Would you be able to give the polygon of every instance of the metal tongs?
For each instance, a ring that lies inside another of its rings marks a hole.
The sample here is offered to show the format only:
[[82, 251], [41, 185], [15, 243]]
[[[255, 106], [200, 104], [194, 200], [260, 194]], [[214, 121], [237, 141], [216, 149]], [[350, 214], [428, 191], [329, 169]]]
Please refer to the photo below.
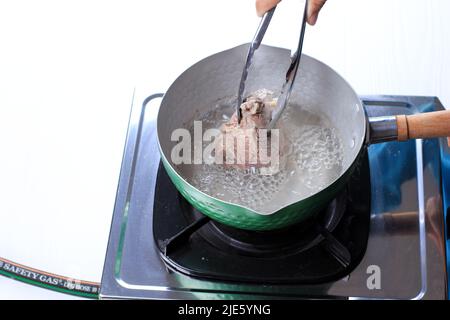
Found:
[[[288, 104], [292, 89], [295, 81], [301, 58], [307, 18], [308, 0], [305, 0], [303, 19], [299, 41], [297, 50], [291, 58], [291, 63], [286, 74], [286, 80], [282, 88], [281, 93], [278, 99], [276, 108], [272, 113], [272, 117], [267, 129], [270, 130], [274, 128], [281, 115]], [[245, 89], [245, 83], [247, 79], [249, 69], [252, 63], [254, 54], [259, 47], [264, 37], [276, 9], [276, 6], [265, 13], [262, 18], [248, 52], [246, 61], [239, 86], [236, 110], [238, 119], [238, 123], [240, 123], [242, 116], [242, 112], [240, 107], [243, 102], [243, 96]]]

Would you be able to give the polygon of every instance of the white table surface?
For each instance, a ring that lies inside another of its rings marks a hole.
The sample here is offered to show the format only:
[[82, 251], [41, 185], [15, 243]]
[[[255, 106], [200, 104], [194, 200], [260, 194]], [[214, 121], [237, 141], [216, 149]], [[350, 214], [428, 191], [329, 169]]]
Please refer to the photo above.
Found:
[[[0, 197], [2, 204], [0, 211], [0, 256], [35, 268], [84, 280], [100, 281], [106, 248], [133, 90], [136, 86], [149, 94], [164, 91], [177, 76], [190, 65], [208, 55], [250, 41], [258, 22], [254, 10], [254, 0], [195, 0], [189, 1], [175, 0], [153, 1], [149, 0], [105, 1], [16, 0], [0, 2], [0, 145], [2, 149], [0, 160]], [[307, 30], [304, 51], [330, 65], [340, 73], [362, 94], [438, 95], [446, 106], [450, 106], [450, 0], [330, 0], [321, 15], [317, 26]], [[265, 43], [285, 47], [293, 47], [298, 37], [299, 0], [284, 0], [278, 9]], [[66, 299], [71, 297], [0, 277], [0, 299]]]

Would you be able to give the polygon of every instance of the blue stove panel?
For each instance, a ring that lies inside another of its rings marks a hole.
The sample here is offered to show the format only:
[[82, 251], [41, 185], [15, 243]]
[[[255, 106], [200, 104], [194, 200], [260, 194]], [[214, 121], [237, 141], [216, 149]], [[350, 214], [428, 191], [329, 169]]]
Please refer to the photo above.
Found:
[[[378, 201], [372, 202], [372, 213], [382, 212], [395, 209], [401, 202], [400, 196], [399, 181], [406, 181], [416, 175], [415, 169], [415, 165], [404, 165], [409, 161], [400, 161], [392, 162], [392, 149], [396, 149], [403, 159], [416, 159], [416, 150], [414, 141], [410, 141], [405, 143], [388, 143], [371, 146], [369, 154], [372, 172], [377, 172], [377, 166], [389, 163], [390, 171], [384, 173], [380, 180], [385, 189], [390, 190], [378, 196]], [[447, 265], [447, 275], [450, 271], [450, 158], [450, 139], [443, 139], [429, 139], [423, 141], [423, 162], [424, 167], [429, 166], [434, 176], [434, 178], [441, 181], [441, 188], [442, 202], [444, 218], [445, 246]], [[366, 96], [362, 98], [366, 106], [366, 110], [369, 116], [385, 116], [387, 113], [391, 115], [423, 113], [444, 110], [445, 109], [439, 99], [434, 97]], [[450, 278], [447, 276], [447, 296], [450, 300], [449, 290], [450, 286]], [[377, 192], [375, 189], [371, 192]]]

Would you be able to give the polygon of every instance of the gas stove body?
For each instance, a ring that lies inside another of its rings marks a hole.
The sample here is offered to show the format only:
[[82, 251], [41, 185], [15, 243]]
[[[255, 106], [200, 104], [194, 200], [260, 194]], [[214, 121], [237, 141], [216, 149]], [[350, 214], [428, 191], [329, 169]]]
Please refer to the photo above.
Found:
[[[370, 170], [370, 211], [368, 215], [370, 228], [365, 254], [351, 270], [350, 274], [329, 281], [313, 283], [278, 283], [260, 278], [255, 282], [211, 279], [188, 275], [166, 265], [159, 246], [154, 240], [153, 224], [157, 175], [160, 163], [156, 132], [156, 120], [159, 104], [158, 99], [146, 99], [137, 92], [134, 98], [123, 159], [100, 291], [101, 298], [177, 299], [309, 299], [448, 299], [448, 294], [446, 250], [450, 247], [447, 237], [446, 222], [450, 209], [450, 150], [446, 139], [419, 140], [402, 143], [394, 142], [370, 146], [367, 151]], [[362, 98], [369, 116], [382, 116], [433, 111], [444, 109], [438, 99], [430, 97], [372, 96]], [[161, 98], [160, 94], [151, 98]]]

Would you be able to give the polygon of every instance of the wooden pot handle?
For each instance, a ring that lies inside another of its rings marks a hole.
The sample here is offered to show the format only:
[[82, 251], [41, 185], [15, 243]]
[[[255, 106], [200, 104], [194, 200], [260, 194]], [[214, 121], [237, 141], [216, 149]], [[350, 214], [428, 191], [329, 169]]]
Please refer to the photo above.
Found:
[[405, 116], [407, 115], [397, 116], [398, 136], [398, 141], [405, 141], [411, 139], [422, 139], [444, 137], [450, 137], [450, 110], [442, 111]]

